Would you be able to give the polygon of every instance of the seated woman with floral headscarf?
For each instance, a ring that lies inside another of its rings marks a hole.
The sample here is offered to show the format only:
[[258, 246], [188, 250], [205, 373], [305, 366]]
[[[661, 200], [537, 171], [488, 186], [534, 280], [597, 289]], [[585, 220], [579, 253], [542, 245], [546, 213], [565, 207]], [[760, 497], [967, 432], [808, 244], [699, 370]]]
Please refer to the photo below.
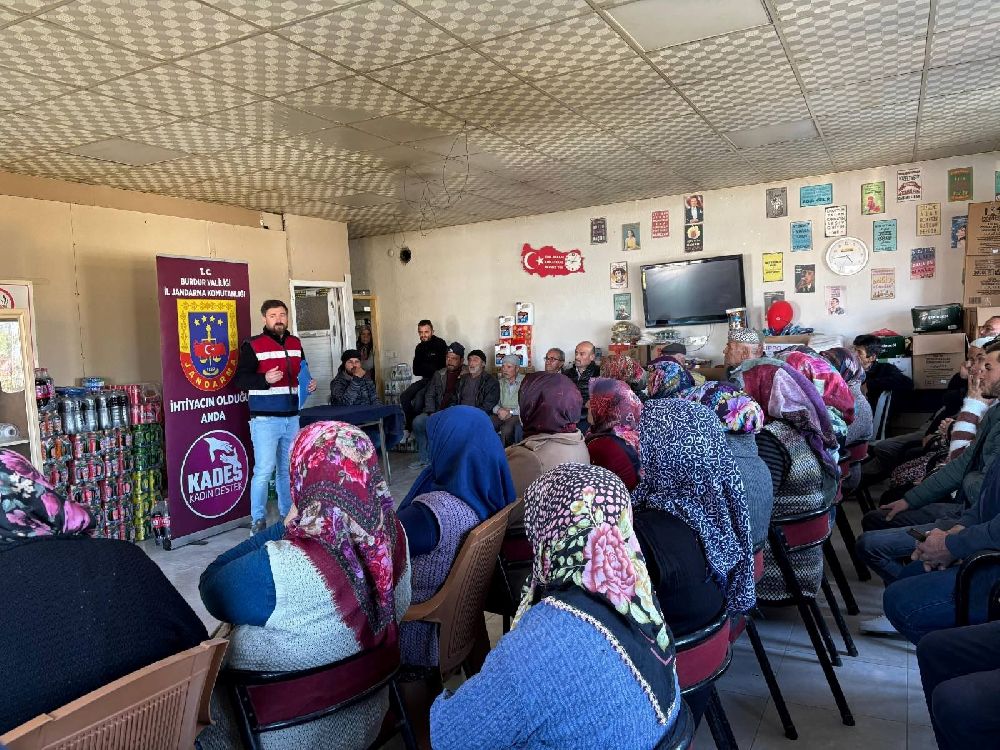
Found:
[[828, 411], [831, 423], [840, 448], [844, 448], [848, 443], [848, 430], [854, 419], [855, 399], [845, 380], [837, 369], [826, 359], [813, 352], [793, 350], [779, 353], [777, 358], [801, 374], [814, 385]]
[[616, 354], [612, 353], [603, 357], [600, 367], [600, 376], [620, 381], [626, 384], [640, 399], [644, 394], [646, 373], [643, 367], [633, 358], [624, 354]]
[[564, 463], [572, 462], [587, 464], [590, 460], [584, 438], [577, 425], [582, 408], [583, 400], [577, 387], [570, 379], [560, 373], [535, 372], [525, 376], [519, 394], [519, 406], [525, 440], [505, 449], [517, 496], [521, 497], [529, 485], [543, 473]]
[[643, 405], [638, 398], [623, 381], [601, 377], [591, 379], [589, 386], [589, 419], [592, 425], [586, 436], [586, 442], [592, 464], [604, 467], [620, 477], [630, 492], [638, 484], [640, 472], [639, 455], [639, 421]]
[[[398, 509], [397, 514], [407, 534], [411, 558], [413, 603], [427, 601], [440, 589], [448, 575], [464, 539], [473, 528], [516, 500], [513, 483], [502, 444], [493, 430], [491, 421], [482, 410], [469, 406], [453, 406], [431, 416], [426, 423], [430, 463], [419, 476]], [[434, 668], [439, 664], [437, 626], [431, 623], [407, 622], [401, 625], [401, 646], [403, 662], [408, 665]]]
[[[873, 433], [873, 415], [870, 403], [862, 390], [862, 385], [865, 379], [865, 372], [859, 359], [855, 353], [843, 347], [835, 347], [822, 352], [821, 356], [829, 362], [845, 381], [854, 399], [854, 419], [848, 426], [845, 440], [847, 446], [870, 441]], [[860, 484], [861, 474], [861, 463], [855, 463], [851, 468], [849, 476], [844, 478], [843, 484], [845, 495], [848, 490], [853, 490]]]
[[534, 553], [532, 574], [512, 630], [499, 641], [481, 670], [454, 693], [447, 692], [436, 700], [431, 710], [431, 737], [434, 750], [464, 750], [468, 748], [553, 748], [639, 750], [671, 745], [690, 732], [690, 719], [678, 689], [672, 638], [654, 596], [644, 561], [633, 533], [631, 501], [622, 481], [604, 468], [567, 463], [541, 476], [525, 493], [526, 525]]
[[647, 367], [646, 394], [649, 399], [664, 398], [674, 396], [680, 391], [686, 390], [705, 383], [704, 377], [682, 366], [669, 356], [664, 356], [650, 363]]
[[689, 401], [700, 403], [714, 412], [725, 429], [725, 440], [731, 451], [745, 489], [750, 519], [751, 534], [755, 550], [759, 549], [766, 541], [774, 500], [773, 488], [768, 468], [759, 455], [755, 438], [764, 425], [764, 414], [759, 404], [747, 394], [729, 383], [713, 381], [697, 388], [681, 392], [679, 396]]
[[[222, 554], [203, 573], [200, 584], [202, 598], [211, 615], [235, 625], [226, 659], [230, 668], [260, 671], [299, 671], [336, 662], [380, 646], [395, 646], [398, 642], [399, 622], [410, 603], [410, 577], [406, 538], [393, 509], [394, 501], [383, 478], [372, 443], [359, 428], [340, 422], [317, 422], [298, 432], [290, 452], [292, 508], [287, 518]], [[388, 690], [383, 690], [327, 717], [261, 735], [263, 748], [316, 747], [343, 749], [367, 747], [375, 740], [388, 707]], [[219, 694], [213, 716], [219, 722], [198, 736], [204, 750], [238, 747], [240, 743], [225, 695]]]
[[[834, 458], [838, 443], [830, 418], [830, 414], [813, 383], [787, 364], [775, 360], [760, 359], [745, 361], [732, 375], [733, 381], [762, 406], [765, 416], [765, 426], [757, 436], [758, 453], [768, 467], [774, 489], [773, 517], [784, 517], [829, 507], [835, 499], [839, 470]], [[791, 563], [797, 579], [804, 592], [813, 595], [819, 590], [823, 573], [823, 554], [821, 546], [791, 554]], [[786, 601], [790, 597], [768, 544], [764, 549], [766, 565], [763, 578], [757, 585], [758, 598], [767, 601]]]
[[0, 736], [43, 713], [51, 712], [130, 673], [195, 646], [208, 638], [204, 624], [141, 547], [124, 541], [91, 538], [95, 521], [87, 508], [62, 496], [25, 458], [11, 450], [0, 450], [0, 581], [5, 582], [0, 615], [7, 640], [0, 653]]

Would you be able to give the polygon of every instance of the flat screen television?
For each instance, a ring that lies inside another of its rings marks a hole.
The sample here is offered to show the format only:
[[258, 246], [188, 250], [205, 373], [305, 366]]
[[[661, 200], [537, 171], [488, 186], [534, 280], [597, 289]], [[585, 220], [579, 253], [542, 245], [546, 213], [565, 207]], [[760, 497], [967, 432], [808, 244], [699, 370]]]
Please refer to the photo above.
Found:
[[641, 266], [645, 327], [658, 327], [723, 322], [727, 321], [726, 309], [746, 307], [742, 254], [661, 263]]

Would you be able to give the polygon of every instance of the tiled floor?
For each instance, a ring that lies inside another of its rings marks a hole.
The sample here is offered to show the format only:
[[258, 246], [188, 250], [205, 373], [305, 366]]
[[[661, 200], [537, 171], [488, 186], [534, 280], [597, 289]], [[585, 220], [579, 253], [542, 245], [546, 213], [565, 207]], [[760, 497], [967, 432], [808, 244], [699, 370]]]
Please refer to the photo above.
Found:
[[[797, 743], [786, 739], [750, 645], [744, 636], [734, 647], [732, 666], [717, 685], [740, 748], [747, 750], [845, 748], [873, 747], [882, 750], [932, 750], [936, 747], [923, 698], [913, 647], [902, 641], [864, 637], [857, 632], [860, 620], [881, 613], [881, 583], [859, 583], [848, 573], [862, 615], [848, 618], [859, 652], [858, 658], [843, 656], [843, 666], [835, 669], [857, 723], [854, 727], [844, 726], [795, 608], [769, 608], [757, 623], [799, 735]], [[204, 609], [197, 592], [199, 574], [217, 555], [249, 536], [249, 529], [236, 529], [209, 539], [203, 546], [190, 545], [167, 552], [146, 542], [149, 553], [212, 630], [217, 623]], [[419, 471], [408, 468], [414, 454], [392, 454], [393, 478], [390, 487], [397, 501], [404, 497]], [[701, 726], [694, 747], [699, 750], [715, 748], [707, 726]], [[494, 641], [500, 634], [500, 618], [491, 615], [487, 623]], [[855, 529], [860, 529], [856, 505], [847, 507]], [[835, 543], [844, 562], [850, 565], [835, 531]]]

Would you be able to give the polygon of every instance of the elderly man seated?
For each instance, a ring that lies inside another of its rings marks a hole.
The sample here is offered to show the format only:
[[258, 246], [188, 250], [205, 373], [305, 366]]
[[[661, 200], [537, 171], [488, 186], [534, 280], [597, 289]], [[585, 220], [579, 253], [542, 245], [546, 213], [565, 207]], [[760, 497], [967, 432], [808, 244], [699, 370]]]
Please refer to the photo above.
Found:
[[546, 353], [544, 360], [544, 372], [562, 373], [565, 361], [565, 354], [563, 350], [559, 348], [551, 348]]
[[729, 373], [745, 361], [762, 357], [764, 353], [763, 340], [759, 332], [750, 328], [737, 328], [728, 330], [727, 344], [724, 349], [724, 363]]
[[483, 410], [488, 416], [492, 416], [494, 407], [500, 402], [500, 388], [496, 377], [485, 371], [486, 355], [482, 350], [475, 349], [469, 353], [467, 359], [467, 369], [459, 379], [456, 394], [456, 404], [471, 406]]
[[491, 419], [494, 427], [500, 436], [505, 447], [521, 441], [522, 433], [519, 416], [520, 414], [518, 400], [521, 383], [525, 376], [519, 372], [519, 358], [515, 355], [506, 355], [501, 362], [499, 382], [500, 392], [500, 401], [493, 409]]
[[577, 345], [575, 351], [574, 364], [562, 371], [576, 386], [583, 400], [583, 404], [578, 426], [581, 432], [585, 434], [589, 428], [588, 414], [589, 388], [589, 382], [592, 377], [598, 377], [600, 373], [599, 367], [595, 362], [596, 352], [594, 344], [589, 341], [582, 341]]
[[428, 443], [426, 429], [427, 419], [433, 414], [458, 402], [458, 385], [462, 374], [465, 349], [463, 345], [453, 341], [447, 348], [445, 367], [435, 372], [423, 394], [423, 409], [415, 418], [413, 424], [413, 433], [417, 443], [419, 459], [411, 464], [411, 468], [422, 468], [429, 464]]
[[378, 403], [374, 381], [368, 377], [362, 365], [360, 352], [355, 349], [344, 350], [341, 358], [342, 362], [337, 374], [330, 384], [330, 392], [329, 403], [333, 406], [347, 406], [370, 405]]

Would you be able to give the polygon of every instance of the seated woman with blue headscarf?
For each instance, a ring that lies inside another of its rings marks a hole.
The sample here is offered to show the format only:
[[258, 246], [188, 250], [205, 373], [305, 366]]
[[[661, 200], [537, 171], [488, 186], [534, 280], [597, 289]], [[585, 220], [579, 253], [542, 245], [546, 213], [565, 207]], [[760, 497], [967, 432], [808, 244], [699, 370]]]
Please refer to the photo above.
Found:
[[[735, 616], [748, 612], [755, 605], [754, 554], [744, 487], [718, 418], [703, 405], [679, 399], [652, 399], [643, 406], [640, 431], [641, 482], [633, 493], [636, 533], [665, 620], [676, 638], [698, 630], [714, 621], [724, 609]], [[696, 719], [700, 719], [710, 694], [699, 689], [686, 697]]]
[[704, 384], [705, 378], [699, 373], [695, 373], [680, 364], [670, 356], [663, 356], [654, 360], [647, 365], [646, 394], [649, 399], [665, 398], [675, 396], [679, 392]]
[[[490, 420], [482, 410], [468, 406], [453, 406], [431, 416], [426, 423], [430, 464], [419, 476], [396, 512], [409, 540], [412, 575], [412, 603], [429, 600], [442, 586], [468, 532], [516, 499], [513, 482], [502, 444], [495, 433]], [[435, 667], [438, 663], [437, 627], [431, 623], [405, 622], [401, 624], [401, 649], [403, 663], [414, 666]]]

